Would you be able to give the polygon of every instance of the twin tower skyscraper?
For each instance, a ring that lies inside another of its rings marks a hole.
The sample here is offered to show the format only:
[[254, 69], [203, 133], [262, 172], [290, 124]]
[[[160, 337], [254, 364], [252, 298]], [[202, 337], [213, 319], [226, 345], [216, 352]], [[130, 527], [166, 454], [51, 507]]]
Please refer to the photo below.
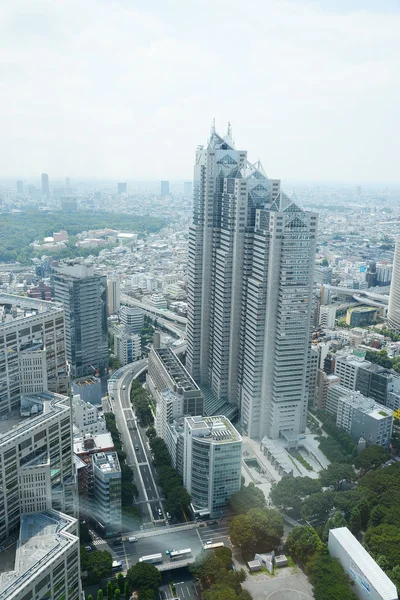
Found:
[[317, 215], [303, 210], [281, 190], [280, 180], [268, 179], [260, 162], [249, 163], [246, 151], [235, 149], [230, 124], [226, 136], [218, 136], [213, 125], [208, 145], [197, 147], [194, 175], [193, 221], [189, 236], [189, 281], [188, 285], [187, 368], [204, 393], [206, 414], [224, 414], [231, 418], [237, 416], [244, 432], [253, 439], [289, 437], [305, 431], [307, 408], [307, 378], [311, 347], [311, 324], [313, 316], [313, 276], [316, 247]]

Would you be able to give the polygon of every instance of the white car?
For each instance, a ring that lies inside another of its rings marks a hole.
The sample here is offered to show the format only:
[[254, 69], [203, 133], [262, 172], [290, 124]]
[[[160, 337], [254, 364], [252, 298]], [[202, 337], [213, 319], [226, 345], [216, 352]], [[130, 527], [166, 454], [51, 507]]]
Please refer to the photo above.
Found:
[[171, 515], [167, 510], [166, 515], [168, 520], [172, 519], [171, 518]]
[[124, 391], [126, 389], [126, 385], [123, 385], [122, 388]]

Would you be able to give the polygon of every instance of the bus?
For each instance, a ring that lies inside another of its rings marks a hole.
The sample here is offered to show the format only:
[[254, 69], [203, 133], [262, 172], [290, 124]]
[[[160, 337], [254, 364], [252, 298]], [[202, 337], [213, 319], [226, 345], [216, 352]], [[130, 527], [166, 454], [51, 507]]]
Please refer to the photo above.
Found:
[[149, 555], [139, 558], [139, 562], [145, 562], [151, 564], [161, 563], [163, 561], [163, 557], [161, 553], [157, 554], [151, 555]]
[[224, 543], [222, 542], [218, 542], [220, 543], [205, 544], [203, 547], [204, 550], [213, 550], [219, 548], [224, 547]]
[[122, 562], [120, 561], [115, 560], [112, 564], [112, 571], [114, 572], [122, 570]]
[[186, 558], [190, 556], [191, 556], [191, 549], [189, 548], [187, 549], [179, 550], [170, 552], [170, 556], [169, 554], [171, 560], [177, 560]]

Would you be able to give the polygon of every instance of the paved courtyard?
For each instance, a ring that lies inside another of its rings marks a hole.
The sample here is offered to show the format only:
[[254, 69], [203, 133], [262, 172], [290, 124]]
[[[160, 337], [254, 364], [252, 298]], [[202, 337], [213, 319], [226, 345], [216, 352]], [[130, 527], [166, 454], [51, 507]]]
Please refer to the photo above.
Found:
[[305, 574], [299, 569], [287, 568], [283, 568], [273, 577], [263, 573], [256, 573], [252, 575], [248, 575], [246, 581], [241, 585], [251, 593], [254, 600], [313, 600], [312, 588]]

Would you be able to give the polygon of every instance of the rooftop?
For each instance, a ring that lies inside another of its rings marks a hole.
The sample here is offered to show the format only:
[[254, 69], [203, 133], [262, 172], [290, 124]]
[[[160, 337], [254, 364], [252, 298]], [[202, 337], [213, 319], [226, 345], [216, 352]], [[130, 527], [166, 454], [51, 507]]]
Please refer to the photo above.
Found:
[[21, 516], [20, 527], [20, 534], [16, 549], [14, 570], [6, 570], [4, 562], [0, 560], [0, 600], [4, 600], [20, 588], [23, 583], [31, 578], [62, 550], [79, 539], [67, 530], [76, 523], [75, 519], [53, 510]]
[[234, 442], [243, 441], [240, 435], [229, 420], [223, 414], [218, 416], [206, 417], [197, 416], [185, 418], [187, 426], [191, 429], [194, 436], [203, 438], [211, 443], [215, 442], [219, 443], [230, 442]]
[[82, 454], [91, 453], [95, 454], [104, 450], [114, 449], [114, 446], [111, 435], [108, 431], [107, 433], [105, 433], [94, 435], [89, 435], [82, 437], [78, 438], [74, 438], [74, 453], [78, 455]]
[[0, 294], [0, 308], [11, 308], [11, 313], [9, 310], [4, 312], [2, 319], [0, 322], [0, 327], [35, 316], [39, 314], [59, 312], [63, 310], [63, 306], [59, 303], [35, 299], [17, 295], [7, 294]]
[[346, 526], [329, 530], [329, 540], [334, 537], [351, 557], [352, 560], [361, 572], [363, 576], [369, 581], [379, 595], [382, 600], [393, 600], [397, 598], [396, 586], [394, 584], [349, 530]]
[[94, 465], [98, 468], [104, 473], [120, 473], [121, 469], [119, 464], [118, 457], [116, 452], [101, 453], [94, 454], [93, 459]]
[[200, 392], [199, 388], [183, 365], [170, 348], [160, 348], [158, 349], [154, 349], [154, 351], [161, 361], [164, 367], [172, 380], [179, 388], [183, 388], [184, 391], [190, 391], [195, 390]]

